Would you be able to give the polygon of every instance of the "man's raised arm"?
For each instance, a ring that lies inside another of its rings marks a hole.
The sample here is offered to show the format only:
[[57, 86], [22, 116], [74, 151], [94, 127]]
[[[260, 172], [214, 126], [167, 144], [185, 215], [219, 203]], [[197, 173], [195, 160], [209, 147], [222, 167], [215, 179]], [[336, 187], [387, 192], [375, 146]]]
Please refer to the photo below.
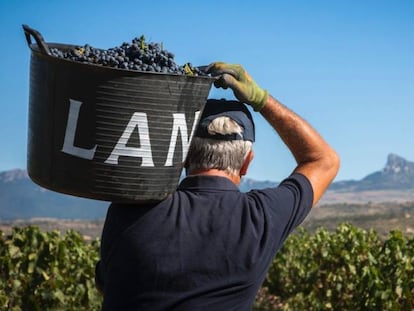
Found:
[[297, 167], [295, 168], [294, 172], [300, 173], [307, 177], [312, 185], [314, 193], [313, 205], [316, 204], [333, 180], [339, 169], [339, 157], [335, 151], [319, 134], [310, 124], [295, 113], [283, 105], [271, 96], [268, 96], [265, 104], [260, 112], [276, 131], [293, 155], [297, 163]]
[[252, 106], [255, 111], [259, 111], [276, 131], [293, 155], [297, 163], [297, 166], [294, 171], [307, 177], [312, 186], [314, 194], [313, 205], [315, 205], [321, 197], [335, 177], [339, 169], [340, 162], [338, 154], [319, 134], [308, 122], [273, 98], [267, 91], [259, 87], [242, 66], [235, 64], [229, 64], [221, 62], [217, 62], [212, 64], [207, 68], [207, 72], [216, 77], [215, 86], [225, 88], [231, 88], [238, 100]]

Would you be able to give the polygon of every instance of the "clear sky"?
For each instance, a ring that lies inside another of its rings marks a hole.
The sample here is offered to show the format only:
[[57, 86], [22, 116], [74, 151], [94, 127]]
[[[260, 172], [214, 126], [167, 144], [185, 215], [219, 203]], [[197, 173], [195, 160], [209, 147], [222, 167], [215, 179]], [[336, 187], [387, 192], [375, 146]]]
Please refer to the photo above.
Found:
[[[205, 65], [217, 60], [242, 64], [259, 84], [286, 105], [309, 121], [341, 155], [342, 166], [336, 180], [359, 179], [384, 167], [388, 153], [394, 153], [414, 162], [414, 1], [410, 0], [276, 1], [246, 1], [240, 0], [180, 1], [164, 0], [84, 1], [0, 0], [0, 108], [0, 172], [16, 168], [26, 168], [27, 120], [29, 88], [29, 67], [30, 53], [21, 25], [26, 24], [40, 32], [47, 42], [53, 42], [82, 45], [88, 43], [97, 48], [111, 48], [143, 34], [151, 41], [163, 43], [164, 48], [174, 53], [178, 64], [190, 62], [194, 65]], [[257, 130], [256, 157], [247, 177], [259, 180], [281, 181], [294, 167], [293, 158], [274, 132], [259, 115], [255, 115]], [[232, 97], [232, 92], [211, 90], [210, 97]]]

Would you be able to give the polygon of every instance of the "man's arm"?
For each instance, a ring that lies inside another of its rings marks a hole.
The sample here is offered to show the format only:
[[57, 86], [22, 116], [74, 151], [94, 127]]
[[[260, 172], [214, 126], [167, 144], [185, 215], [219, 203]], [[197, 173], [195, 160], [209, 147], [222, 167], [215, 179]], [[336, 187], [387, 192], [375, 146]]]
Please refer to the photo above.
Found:
[[335, 151], [318, 133], [309, 123], [275, 99], [269, 95], [264, 106], [260, 111], [263, 116], [277, 132], [280, 137], [292, 153], [297, 163], [297, 166], [294, 171], [302, 174], [308, 178], [312, 186], [314, 193], [313, 206], [317, 203], [333, 180], [339, 169], [339, 157]]
[[312, 186], [314, 194], [313, 206], [315, 205], [321, 197], [335, 177], [339, 169], [339, 157], [337, 154], [309, 123], [293, 112], [269, 95], [267, 91], [259, 87], [246, 71], [239, 65], [217, 62], [212, 64], [207, 68], [207, 72], [218, 78], [215, 82], [216, 87], [228, 88], [232, 89], [237, 99], [252, 106], [255, 111], [259, 111], [277, 132], [286, 145], [292, 153], [297, 163], [297, 166], [294, 171], [302, 174], [308, 178]]

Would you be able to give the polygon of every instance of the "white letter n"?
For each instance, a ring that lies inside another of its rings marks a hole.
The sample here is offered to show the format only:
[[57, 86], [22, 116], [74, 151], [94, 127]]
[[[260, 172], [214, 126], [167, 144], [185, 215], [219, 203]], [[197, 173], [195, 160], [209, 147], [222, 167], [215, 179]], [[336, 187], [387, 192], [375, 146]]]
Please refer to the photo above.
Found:
[[191, 141], [193, 135], [197, 124], [198, 124], [198, 119], [201, 111], [196, 111], [195, 114], [194, 121], [189, 139], [188, 134], [186, 121], [184, 113], [173, 113], [173, 126], [170, 143], [166, 161], [164, 166], [173, 166], [173, 158], [177, 140], [178, 132], [179, 130], [181, 134], [182, 150], [182, 161], [184, 161], [186, 157], [188, 150], [189, 146], [189, 142]]

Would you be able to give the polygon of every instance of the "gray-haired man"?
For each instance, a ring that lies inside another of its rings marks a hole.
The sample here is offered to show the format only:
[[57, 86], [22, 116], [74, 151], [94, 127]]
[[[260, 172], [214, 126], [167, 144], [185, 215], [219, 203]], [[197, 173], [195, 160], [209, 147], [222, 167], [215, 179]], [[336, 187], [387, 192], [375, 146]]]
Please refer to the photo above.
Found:
[[[287, 237], [304, 219], [333, 180], [339, 168], [339, 159], [336, 153], [314, 129], [302, 118], [281, 104], [256, 84], [241, 66], [223, 63], [212, 63], [206, 71], [217, 77], [215, 86], [232, 89], [238, 101], [208, 100], [185, 162], [187, 176], [180, 184], [176, 192], [158, 204], [143, 206], [112, 204], [109, 209], [102, 236], [101, 260], [97, 267], [97, 284], [102, 288], [104, 295], [103, 310], [250, 310], [272, 260]], [[253, 144], [255, 137], [254, 124], [250, 113], [243, 103], [250, 105], [264, 117], [276, 131], [292, 153], [297, 163], [291, 174], [276, 187], [242, 193], [238, 188], [241, 177], [246, 174], [253, 157]]]

